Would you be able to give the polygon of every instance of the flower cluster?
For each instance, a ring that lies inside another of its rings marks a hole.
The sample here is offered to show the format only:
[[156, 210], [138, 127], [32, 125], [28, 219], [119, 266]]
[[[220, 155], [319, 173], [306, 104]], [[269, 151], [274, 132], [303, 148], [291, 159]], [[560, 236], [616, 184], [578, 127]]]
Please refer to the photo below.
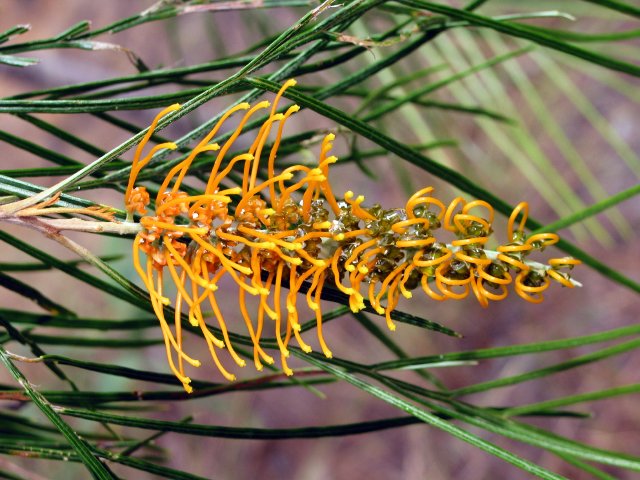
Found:
[[[283, 114], [276, 111], [284, 90], [296, 83], [291, 79], [284, 84], [271, 106], [266, 100], [252, 107], [245, 102], [229, 110], [183, 161], [170, 170], [156, 194], [154, 214], [140, 217], [141, 230], [133, 245], [134, 265], [150, 293], [150, 299], [163, 331], [170, 368], [188, 391], [192, 391], [183, 364], [201, 365], [183, 351], [182, 312], [187, 311], [190, 324], [201, 329], [217, 368], [230, 381], [236, 377], [224, 368], [218, 354], [224, 347], [240, 367], [246, 363], [234, 350], [215, 292], [225, 276], [236, 285], [239, 310], [254, 346], [254, 364], [258, 370], [275, 361], [259, 344], [266, 323], [273, 324], [285, 374], [293, 374], [287, 363], [292, 336], [304, 352], [312, 351], [300, 334], [298, 292], [306, 289], [304, 303], [316, 315], [318, 343], [326, 357], [333, 356], [323, 337], [321, 302], [323, 288], [327, 285], [346, 294], [353, 312], [369, 307], [386, 318], [389, 329], [396, 329], [391, 316], [401, 297], [411, 298], [413, 290], [420, 289], [435, 300], [462, 299], [472, 293], [482, 305], [507, 297], [509, 283], [524, 300], [537, 303], [552, 279], [569, 288], [578, 284], [565, 272], [580, 262], [571, 258], [552, 259], [547, 266], [527, 259], [529, 255], [559, 241], [553, 233], [526, 235], [527, 203], [518, 204], [508, 220], [507, 243], [489, 251], [486, 246], [492, 231], [493, 209], [486, 201], [457, 198], [447, 205], [432, 196], [432, 187], [423, 188], [410, 197], [403, 208], [385, 209], [378, 205], [364, 206], [364, 197], [348, 192], [337, 199], [328, 180], [329, 168], [338, 158], [330, 155], [334, 134], [324, 137], [316, 166], [293, 165], [276, 174], [275, 161], [285, 123], [300, 107], [292, 105]], [[145, 187], [135, 185], [139, 173], [159, 149], [175, 149], [173, 142], [158, 145], [142, 158], [142, 152], [160, 118], [180, 106], [175, 104], [160, 112], [137, 148], [125, 197], [129, 217], [146, 214], [151, 200]], [[214, 151], [215, 158], [203, 193], [191, 196], [179, 189], [197, 154]], [[225, 158], [251, 116], [270, 107], [270, 113], [247, 152]], [[238, 126], [223, 146], [211, 142], [227, 119], [237, 111], [246, 111]], [[204, 306], [213, 312], [222, 335], [214, 335], [205, 322]], [[242, 185], [232, 188], [222, 188], [232, 170], [243, 172]], [[166, 274], [178, 289], [173, 302], [163, 294]], [[435, 231], [442, 228], [456, 238], [447, 244], [436, 239]], [[165, 319], [164, 305], [174, 305], [175, 314], [173, 329]], [[257, 297], [258, 310], [253, 316], [247, 307], [247, 296]], [[263, 152], [271, 130], [278, 131], [268, 153]], [[266, 165], [267, 179], [259, 182], [257, 173]], [[142, 263], [140, 252], [144, 253], [147, 261]]]

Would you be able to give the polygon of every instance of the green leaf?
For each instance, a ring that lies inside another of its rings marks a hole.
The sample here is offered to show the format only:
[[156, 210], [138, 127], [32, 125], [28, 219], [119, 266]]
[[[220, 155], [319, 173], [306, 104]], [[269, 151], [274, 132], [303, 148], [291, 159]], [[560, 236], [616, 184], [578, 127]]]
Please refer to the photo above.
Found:
[[437, 416], [413, 405], [386, 390], [366, 382], [347, 372], [326, 362], [317, 355], [302, 356], [295, 350], [291, 350], [295, 355], [300, 357], [333, 375], [376, 397], [393, 406], [406, 412], [420, 420], [444, 431], [463, 441], [497, 457], [523, 470], [528, 473], [544, 479], [559, 480], [565, 478], [536, 465], [493, 444], [451, 423], [441, 419]]
[[19, 67], [27, 67], [39, 63], [39, 59], [26, 57], [18, 57], [10, 55], [0, 55], [0, 64], [2, 64]]
[[529, 40], [533, 42], [583, 59], [592, 63], [600, 65], [610, 69], [620, 71], [635, 76], [640, 76], [640, 67], [635, 65], [618, 60], [612, 57], [606, 56], [562, 42], [551, 36], [540, 32], [533, 31], [514, 22], [503, 22], [463, 10], [421, 0], [401, 0], [401, 3], [412, 7], [446, 15], [454, 19], [463, 20], [474, 26], [486, 27], [508, 35]]
[[26, 393], [33, 401], [43, 413], [62, 434], [77, 453], [84, 464], [95, 479], [107, 480], [116, 478], [105, 465], [95, 456], [87, 442], [78, 436], [73, 430], [60, 416], [53, 407], [29, 382], [24, 376], [15, 366], [8, 353], [2, 345], [0, 345], [0, 360], [9, 372], [20, 384]]
[[23, 34], [31, 30], [31, 26], [27, 24], [14, 25], [16, 26], [11, 27], [0, 34], [0, 44], [5, 42], [9, 40], [14, 36]]

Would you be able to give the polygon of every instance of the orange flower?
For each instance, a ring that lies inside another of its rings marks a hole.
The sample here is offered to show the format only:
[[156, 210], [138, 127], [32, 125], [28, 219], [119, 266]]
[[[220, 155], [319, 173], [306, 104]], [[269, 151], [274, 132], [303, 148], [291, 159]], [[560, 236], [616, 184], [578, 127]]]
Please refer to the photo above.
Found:
[[[162, 328], [170, 367], [188, 392], [190, 380], [184, 370], [184, 361], [196, 367], [201, 363], [183, 352], [182, 315], [184, 310], [191, 325], [201, 330], [215, 365], [226, 379], [236, 379], [224, 366], [217, 353], [224, 347], [239, 367], [247, 363], [234, 349], [215, 293], [224, 277], [235, 283], [240, 314], [253, 344], [253, 362], [258, 371], [275, 360], [261, 347], [260, 340], [268, 322], [273, 326], [284, 373], [293, 374], [287, 363], [291, 338], [306, 352], [312, 351], [300, 334], [298, 291], [306, 290], [304, 302], [316, 316], [318, 341], [325, 356], [333, 356], [323, 336], [321, 303], [322, 291], [328, 285], [344, 293], [353, 312], [368, 308], [385, 317], [389, 328], [395, 330], [392, 313], [402, 298], [410, 298], [419, 287], [434, 300], [463, 299], [472, 293], [483, 306], [507, 297], [509, 283], [523, 299], [538, 304], [552, 279], [569, 288], [579, 284], [562, 271], [580, 262], [571, 258], [553, 259], [547, 266], [527, 259], [530, 254], [559, 241], [556, 234], [538, 234], [527, 237], [524, 230], [528, 208], [525, 202], [518, 205], [509, 218], [506, 243], [491, 251], [487, 246], [492, 233], [493, 209], [485, 200], [467, 202], [459, 197], [447, 205], [432, 196], [433, 188], [423, 188], [410, 197], [403, 208], [385, 209], [379, 206], [366, 207], [365, 198], [349, 191], [339, 200], [329, 183], [329, 168], [338, 159], [330, 155], [334, 134], [324, 137], [316, 167], [294, 165], [276, 173], [275, 160], [286, 121], [300, 108], [294, 104], [282, 114], [276, 111], [284, 91], [296, 83], [291, 79], [283, 85], [248, 151], [227, 159], [227, 155], [250, 117], [271, 105], [266, 100], [252, 107], [244, 102], [230, 109], [184, 160], [168, 171], [155, 199], [155, 214], [140, 218], [142, 229], [134, 243], [134, 265], [150, 293], [150, 300]], [[158, 114], [136, 151], [125, 199], [128, 214], [145, 213], [150, 198], [143, 187], [135, 186], [138, 173], [160, 148], [177, 148], [172, 142], [156, 146], [142, 159], [142, 152], [161, 116], [180, 107], [175, 104]], [[189, 195], [179, 189], [195, 157], [202, 152], [217, 152], [203, 194]], [[236, 129], [222, 146], [211, 142], [228, 117], [240, 110], [245, 112]], [[266, 160], [267, 179], [260, 182], [257, 177], [271, 130], [277, 131]], [[226, 189], [221, 188], [231, 171], [242, 171], [242, 185]], [[173, 302], [163, 295], [166, 270], [178, 290]], [[212, 311], [221, 335], [214, 334], [205, 322], [204, 305]], [[173, 328], [166, 322], [164, 307], [172, 304], [175, 310]], [[257, 297], [258, 310], [252, 315], [246, 303], [247, 295]], [[442, 228], [455, 238], [448, 242], [436, 239], [436, 231]], [[140, 252], [146, 254], [146, 264], [141, 263]]]

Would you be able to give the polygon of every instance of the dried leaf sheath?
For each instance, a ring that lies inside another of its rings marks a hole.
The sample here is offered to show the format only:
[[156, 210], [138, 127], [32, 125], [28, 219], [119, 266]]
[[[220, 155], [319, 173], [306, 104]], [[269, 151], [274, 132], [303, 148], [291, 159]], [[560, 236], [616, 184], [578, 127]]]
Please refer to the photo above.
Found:
[[[493, 251], [484, 247], [492, 234], [493, 208], [482, 200], [467, 202], [458, 196], [448, 206], [432, 196], [433, 188], [423, 188], [410, 197], [403, 208], [383, 209], [380, 205], [364, 206], [364, 197], [348, 192], [338, 201], [329, 181], [330, 165], [338, 159], [330, 154], [334, 135], [324, 137], [316, 168], [296, 164], [276, 173], [275, 160], [286, 120], [300, 109], [294, 104], [283, 114], [275, 113], [284, 90], [296, 84], [292, 79], [284, 84], [249, 150], [232, 158], [225, 158], [251, 115], [270, 106], [265, 100], [254, 106], [244, 103], [229, 110], [183, 161], [169, 171], [156, 196], [154, 215], [141, 217], [142, 230], [133, 245], [135, 266], [150, 294], [151, 302], [162, 327], [170, 367], [187, 391], [192, 391], [183, 364], [200, 365], [183, 352], [180, 312], [184, 308], [192, 325], [200, 328], [218, 369], [229, 380], [235, 379], [218, 358], [218, 349], [226, 348], [237, 365], [244, 366], [246, 362], [236, 354], [228, 337], [228, 328], [215, 297], [218, 283], [226, 276], [237, 286], [240, 314], [254, 345], [254, 363], [258, 371], [275, 360], [260, 347], [260, 338], [268, 323], [274, 329], [285, 374], [293, 374], [287, 363], [289, 343], [293, 336], [304, 351], [311, 351], [300, 335], [298, 292], [304, 284], [309, 285], [303, 303], [316, 314], [318, 340], [325, 356], [332, 357], [322, 333], [320, 297], [326, 283], [348, 295], [351, 310], [360, 311], [368, 301], [394, 331], [391, 315], [402, 297], [411, 298], [413, 290], [420, 289], [434, 300], [463, 299], [472, 293], [483, 306], [507, 297], [509, 283], [523, 299], [535, 303], [543, 300], [542, 293], [554, 280], [567, 287], [578, 285], [565, 271], [580, 262], [571, 258], [552, 259], [547, 266], [527, 259], [531, 253], [558, 242], [558, 235], [544, 233], [527, 237], [524, 231], [528, 205], [522, 202], [514, 210], [508, 222], [507, 243]], [[159, 114], [136, 151], [125, 201], [130, 217], [136, 212], [144, 215], [150, 199], [144, 187], [135, 185], [137, 175], [157, 150], [176, 147], [172, 142], [159, 145], [143, 158], [141, 154], [159, 118], [180, 106], [172, 105]], [[202, 152], [217, 152], [203, 194], [189, 195], [179, 189], [195, 157]], [[164, 316], [162, 306], [172, 303], [163, 293], [166, 272], [178, 290], [173, 304], [177, 312], [172, 330]], [[210, 143], [229, 116], [239, 111], [245, 112], [236, 130], [224, 144]], [[243, 171], [242, 186], [224, 190], [220, 186], [231, 171]], [[218, 339], [207, 327], [202, 310], [212, 310], [223, 337]], [[434, 232], [442, 227], [456, 238], [449, 243], [438, 241]], [[245, 303], [248, 294], [259, 299], [259, 309], [252, 315]], [[269, 153], [262, 151], [272, 130], [277, 133]], [[260, 183], [257, 171], [266, 163], [268, 178]]]

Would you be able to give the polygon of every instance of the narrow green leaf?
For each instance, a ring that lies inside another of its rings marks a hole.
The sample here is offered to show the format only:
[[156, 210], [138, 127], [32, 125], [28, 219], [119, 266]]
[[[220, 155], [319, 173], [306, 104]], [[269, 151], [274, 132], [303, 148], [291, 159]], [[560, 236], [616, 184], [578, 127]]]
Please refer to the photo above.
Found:
[[18, 117], [42, 130], [51, 134], [62, 140], [83, 150], [95, 156], [102, 156], [105, 152], [101, 149], [83, 140], [77, 136], [72, 134], [67, 131], [41, 119], [28, 114], [20, 114]]
[[378, 398], [389, 404], [406, 412], [420, 420], [444, 431], [459, 439], [464, 441], [513, 465], [528, 473], [544, 479], [557, 480], [565, 478], [547, 470], [505, 450], [453, 424], [439, 418], [435, 415], [419, 408], [412, 404], [381, 388], [368, 383], [349, 373], [327, 362], [316, 355], [303, 355], [292, 348], [291, 352], [308, 362], [353, 385], [357, 388]]
[[138, 349], [156, 345], [164, 344], [164, 340], [160, 338], [154, 339], [121, 339], [97, 338], [89, 338], [59, 335], [47, 335], [30, 333], [25, 335], [38, 344], [49, 345], [59, 345], [92, 348], [98, 347], [116, 349], [125, 348], [131, 348]]
[[421, 423], [421, 420], [411, 417], [398, 417], [380, 420], [329, 426], [274, 429], [248, 428], [215, 426], [199, 424], [191, 424], [110, 414], [81, 409], [73, 409], [59, 406], [58, 412], [63, 415], [130, 427], [210, 437], [223, 438], [262, 440], [279, 440], [299, 438], [316, 438], [362, 434]]
[[640, 67], [611, 57], [602, 55], [558, 40], [551, 36], [538, 32], [533, 31], [516, 23], [499, 21], [467, 11], [421, 0], [400, 0], [405, 5], [446, 15], [452, 18], [467, 21], [470, 25], [490, 28], [497, 31], [508, 35], [526, 39], [538, 44], [548, 47], [605, 67], [614, 70], [620, 71], [635, 76], [640, 76]]
[[602, 480], [616, 480], [616, 478], [589, 464], [581, 461], [570, 455], [562, 454], [555, 452], [556, 456], [563, 459], [568, 463], [575, 466], [596, 478]]
[[492, 67], [513, 58], [515, 58], [531, 51], [533, 47], [526, 47], [501, 55], [497, 56], [463, 71], [437, 81], [428, 84], [420, 88], [412, 90], [410, 94], [385, 104], [363, 116], [362, 120], [366, 122], [371, 122], [396, 109], [404, 104], [423, 97], [435, 91], [481, 70]]
[[23, 34], [31, 30], [31, 26], [28, 24], [20, 24], [9, 28], [0, 34], [0, 44], [5, 42], [9, 40], [14, 36]]
[[89, 21], [84, 20], [77, 23], [73, 25], [52, 39], [54, 41], [70, 40], [84, 33], [89, 31], [91, 24]]
[[0, 130], [0, 140], [33, 154], [39, 157], [50, 161], [58, 165], [65, 166], [73, 166], [77, 167], [82, 165], [81, 163], [57, 152], [38, 145], [25, 139]]
[[27, 67], [39, 63], [39, 59], [27, 57], [18, 57], [11, 55], [0, 55], [0, 64], [2, 64], [19, 67]]
[[598, 391], [574, 395], [551, 400], [524, 405], [516, 407], [512, 407], [501, 411], [502, 416], [512, 416], [525, 415], [534, 411], [549, 410], [564, 406], [593, 401], [600, 400], [633, 393], [640, 393], [640, 384], [632, 384]]
[[[0, 315], [0, 325], [8, 332], [0, 338], [0, 344], [3, 344], [10, 340], [14, 340], [29, 348], [32, 353], [37, 357], [46, 356], [46, 352], [34, 341], [25, 335], [29, 332], [17, 330], [9, 321]], [[74, 391], [77, 391], [77, 386], [54, 362], [44, 361], [45, 366], [60, 379], [67, 382]]]
[[610, 341], [627, 336], [640, 334], [640, 324], [577, 337], [526, 344], [520, 344], [461, 352], [457, 352], [413, 358], [404, 360], [397, 360], [375, 364], [369, 367], [377, 371], [406, 368], [418, 364], [436, 363], [442, 361], [478, 360], [530, 354], [534, 354], [563, 349], [573, 348], [585, 345]]
[[75, 315], [70, 310], [50, 299], [36, 289], [27, 284], [0, 271], [0, 286], [12, 291], [34, 302], [42, 308], [47, 311], [54, 314], [61, 313], [65, 315], [71, 316]]
[[[0, 272], [28, 272], [35, 271], [50, 270], [52, 266], [39, 263], [28, 263], [0, 262]], [[125, 255], [110, 255], [99, 257], [105, 262], [121, 260]], [[85, 260], [77, 260], [67, 261], [66, 263], [72, 266], [76, 266], [85, 263]]]
[[[232, 392], [247, 392], [274, 389], [290, 388], [300, 386], [288, 381], [268, 381], [264, 375], [254, 379], [226, 384], [221, 384], [215, 387], [200, 388], [189, 394], [180, 387], [173, 390], [160, 390], [146, 391], [137, 389], [132, 391], [112, 391], [106, 392], [84, 391], [66, 391], [44, 390], [40, 391], [50, 402], [71, 407], [85, 407], [89, 406], [96, 407], [100, 404], [102, 409], [113, 409], [122, 408], [120, 405], [116, 406], [110, 405], [115, 402], [121, 403], [126, 402], [138, 403], [143, 402], [165, 402], [186, 401], [225, 394]], [[20, 390], [15, 390], [11, 388], [4, 388], [0, 386], [0, 400], [29, 401], [28, 397]], [[324, 377], [320, 378], [305, 378], [306, 385], [321, 385], [336, 382], [332, 377]], [[303, 372], [296, 373], [296, 379]]]
[[66, 423], [43, 396], [38, 392], [15, 366], [12, 361], [7, 351], [0, 344], [0, 360], [15, 379], [22, 386], [26, 393], [38, 407], [42, 412], [63, 435], [78, 454], [81, 460], [95, 479], [108, 480], [116, 478], [104, 464], [92, 453], [91, 448], [83, 439], [76, 435], [72, 428]]
[[591, 217], [635, 196], [640, 194], [640, 184], [634, 186], [615, 194], [588, 207], [580, 211], [533, 231], [532, 233], [547, 232], [555, 232], [582, 221], [587, 218]]
[[555, 29], [549, 29], [531, 25], [520, 25], [534, 32], [536, 32], [560, 39], [572, 42], [607, 42], [628, 40], [640, 37], [640, 29], [602, 33], [585, 33], [570, 31]]
[[[146, 381], [159, 384], [165, 384], [178, 386], [179, 384], [174, 375], [137, 370], [132, 368], [104, 363], [85, 361], [58, 355], [46, 355], [42, 357], [43, 361], [52, 361], [62, 365], [67, 365], [86, 370], [137, 380]], [[191, 385], [196, 389], [201, 388], [208, 388], [219, 387], [220, 384], [192, 379]]]
[[603, 7], [618, 11], [635, 17], [640, 18], [640, 8], [633, 6], [626, 2], [622, 2], [615, 0], [582, 0], [584, 1], [602, 6]]
[[140, 305], [140, 300], [147, 301], [147, 295], [139, 289], [135, 290], [131, 293], [101, 279], [85, 272], [78, 268], [60, 260], [5, 232], [0, 231], [0, 241], [3, 241], [17, 248], [27, 254], [54, 268], [62, 271], [82, 281], [116, 297], [126, 301], [136, 306]]
[[640, 347], [640, 339], [636, 339], [603, 349], [596, 352], [581, 356], [565, 362], [559, 363], [549, 367], [534, 370], [523, 374], [505, 377], [460, 388], [449, 392], [455, 396], [461, 396], [517, 384], [529, 381], [549, 375], [561, 372], [623, 353], [636, 349]]
[[9, 309], [0, 308], [0, 318], [4, 318], [14, 324], [21, 324], [72, 329], [91, 329], [108, 331], [129, 330], [134, 330], [159, 327], [157, 318], [135, 318], [120, 320], [93, 318], [82, 318], [69, 315], [52, 315], [40, 314]]

